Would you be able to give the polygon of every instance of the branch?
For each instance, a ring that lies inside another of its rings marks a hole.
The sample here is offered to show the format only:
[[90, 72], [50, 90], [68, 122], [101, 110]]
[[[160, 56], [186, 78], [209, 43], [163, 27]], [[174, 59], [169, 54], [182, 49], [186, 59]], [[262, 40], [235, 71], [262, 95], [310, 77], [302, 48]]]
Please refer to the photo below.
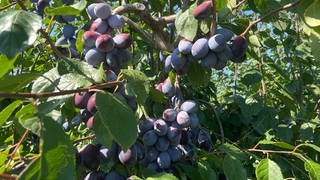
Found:
[[12, 3], [7, 5], [0, 8], [0, 12], [15, 5], [18, 3], [16, 2], [12, 2]]
[[[59, 58], [65, 58], [65, 57], [55, 46], [51, 38], [47, 32], [45, 30], [41, 29], [39, 31], [44, 37], [48, 42], [52, 50], [56, 53]], [[27, 8], [26, 7], [21, 0], [17, 0], [16, 2], [18, 3], [21, 8], [25, 11], [27, 11]]]
[[293, 2], [285, 5], [276, 9], [273, 10], [268, 13], [260, 18], [252, 22], [251, 21], [249, 25], [246, 29], [246, 30], [240, 35], [245, 36], [254, 25], [268, 18], [274, 14], [278, 12], [292, 7], [298, 4], [299, 2], [300, 4], [300, 0], [297, 0]]
[[93, 134], [88, 136], [87, 136], [83, 138], [79, 139], [73, 141], [73, 144], [76, 144], [85, 140], [88, 140], [93, 138], [97, 135]]
[[216, 5], [215, 0], [212, 0], [212, 7], [213, 5], [212, 10], [212, 20], [210, 30], [211, 37], [212, 36], [215, 34], [216, 24], [217, 26], [216, 17]]
[[221, 138], [221, 142], [223, 145], [225, 141], [224, 132], [221, 120], [220, 119], [219, 115], [216, 110], [214, 106], [209, 102], [205, 101], [201, 99], [196, 100], [200, 102], [201, 102], [210, 106], [210, 107], [213, 111], [218, 123], [220, 131]]
[[32, 93], [21, 92], [13, 93], [1, 93], [0, 91], [0, 97], [13, 98], [32, 98], [49, 97], [58, 96], [72, 94], [79, 92], [87, 92], [93, 89], [100, 89], [116, 85], [122, 84], [125, 81], [115, 81], [111, 82], [103, 83], [88, 87], [76, 89], [74, 90], [65, 90], [57, 92], [50, 92]]

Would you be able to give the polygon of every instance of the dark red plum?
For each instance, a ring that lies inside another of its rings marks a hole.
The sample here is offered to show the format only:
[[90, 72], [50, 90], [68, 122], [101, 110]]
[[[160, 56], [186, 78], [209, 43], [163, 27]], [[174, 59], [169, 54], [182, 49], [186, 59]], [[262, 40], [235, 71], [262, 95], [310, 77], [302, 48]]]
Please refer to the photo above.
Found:
[[63, 32], [64, 37], [69, 38], [73, 37], [73, 36], [75, 32], [75, 27], [69, 24], [66, 24], [63, 28], [62, 32]]
[[226, 41], [224, 36], [221, 34], [217, 34], [213, 36], [209, 39], [208, 44], [208, 45], [210, 49], [211, 50], [215, 52], [222, 52], [224, 49], [226, 45]]
[[113, 14], [115, 15], [111, 15], [108, 19], [108, 22], [109, 26], [115, 29], [118, 29], [123, 27], [125, 23], [125, 22], [122, 16], [117, 14]]
[[93, 129], [94, 117], [95, 116], [91, 116], [87, 121], [86, 124], [88, 128], [89, 129]]
[[112, 37], [108, 34], [103, 34], [101, 35], [97, 37], [99, 38], [97, 38], [95, 43], [96, 47], [97, 48], [102, 52], [109, 52], [113, 50], [114, 46], [114, 42]]
[[245, 60], [245, 56], [248, 45], [248, 43], [245, 37], [240, 35], [241, 36], [237, 36], [235, 40], [233, 42], [231, 46], [232, 54], [233, 54], [233, 58], [231, 60], [235, 63], [240, 63], [244, 61]]
[[108, 19], [111, 15], [111, 8], [108, 4], [104, 3], [97, 3], [94, 8], [94, 14], [98, 17], [104, 20]]
[[185, 102], [181, 104], [181, 110], [186, 112], [189, 113], [193, 113], [197, 112], [198, 108], [198, 106], [196, 102], [192, 100], [189, 100], [185, 101]]
[[86, 62], [91, 65], [94, 66], [96, 66], [105, 61], [105, 54], [97, 49], [98, 48], [95, 48], [91, 49], [86, 53], [85, 58]]
[[169, 152], [163, 151], [165, 152], [161, 152], [158, 157], [157, 159], [157, 163], [158, 165], [161, 169], [165, 169], [170, 168], [171, 164], [171, 159], [169, 154], [167, 153]]
[[209, 50], [208, 41], [206, 38], [201, 38], [197, 40], [193, 45], [191, 50], [192, 56], [194, 56], [195, 59], [200, 59], [204, 57], [208, 54]]
[[177, 116], [177, 122], [182, 128], [186, 128], [186, 127], [190, 126], [191, 122], [190, 123], [190, 118], [187, 112], [183, 111], [180, 111]]
[[190, 41], [186, 39], [182, 39], [182, 41], [181, 39], [178, 45], [178, 48], [181, 53], [186, 55], [191, 54], [192, 42], [190, 42]]
[[96, 110], [96, 104], [95, 106], [96, 100], [96, 93], [92, 94], [94, 95], [91, 95], [88, 101], [87, 106], [87, 110], [92, 113], [94, 113]]
[[204, 19], [210, 16], [212, 12], [211, 9], [212, 11], [213, 5], [211, 0], [210, 1], [206, 1], [202, 3], [193, 10], [193, 14], [196, 19], [201, 20], [199, 19]]
[[82, 37], [82, 40], [85, 46], [85, 47], [90, 48], [94, 47], [95, 45], [96, 39], [102, 34], [92, 31], [88, 31], [84, 32], [84, 33]]
[[131, 38], [130, 34], [123, 33], [115, 35], [115, 37], [113, 37], [113, 38], [115, 45], [116, 48], [129, 48], [132, 42], [132, 38]]
[[88, 101], [91, 95], [90, 93], [85, 92], [81, 94], [79, 93], [75, 93], [74, 96], [74, 106], [82, 109], [86, 108]]
[[89, 144], [81, 148], [79, 152], [81, 159], [82, 162], [85, 167], [91, 170], [96, 170], [99, 166], [100, 162], [100, 158], [99, 153], [100, 155], [99, 147], [93, 144]]
[[212, 68], [216, 65], [218, 60], [217, 61], [217, 57], [215, 53], [211, 51], [207, 54], [207, 56], [202, 59], [201, 60], [201, 65], [205, 68]]
[[166, 121], [171, 121], [169, 122], [174, 121], [176, 120], [177, 113], [178, 112], [171, 108], [167, 108], [169, 109], [164, 110], [162, 118]]
[[110, 29], [108, 24], [107, 21], [102, 20], [102, 19], [99, 18], [97, 19], [92, 23], [90, 27], [90, 31], [93, 31], [103, 34], [107, 33], [109, 30]]
[[168, 127], [165, 121], [161, 119], [159, 119], [155, 121], [154, 124], [154, 130], [157, 135], [162, 136], [166, 135], [168, 128]]
[[129, 165], [133, 163], [137, 160], [137, 154], [136, 150], [134, 146], [132, 146], [132, 147], [125, 151], [123, 150], [121, 150], [118, 156], [118, 157], [120, 161], [123, 165]]

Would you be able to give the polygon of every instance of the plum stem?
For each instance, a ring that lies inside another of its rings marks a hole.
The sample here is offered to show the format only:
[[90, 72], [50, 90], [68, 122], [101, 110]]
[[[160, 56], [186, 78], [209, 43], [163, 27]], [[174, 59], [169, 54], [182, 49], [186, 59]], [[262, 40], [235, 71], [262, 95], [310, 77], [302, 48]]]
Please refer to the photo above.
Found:
[[210, 28], [210, 34], [212, 37], [215, 33], [216, 28], [217, 24], [216, 19], [216, 4], [215, 0], [212, 0], [212, 20]]
[[253, 26], [262, 21], [268, 18], [274, 14], [280, 11], [285, 10], [289, 8], [293, 7], [299, 3], [300, 3], [300, 0], [297, 0], [291, 3], [289, 3], [283, 6], [272, 10], [268, 13], [260, 18], [254, 21], [250, 22], [250, 23], [243, 33], [242, 32], [241, 36], [245, 36]]

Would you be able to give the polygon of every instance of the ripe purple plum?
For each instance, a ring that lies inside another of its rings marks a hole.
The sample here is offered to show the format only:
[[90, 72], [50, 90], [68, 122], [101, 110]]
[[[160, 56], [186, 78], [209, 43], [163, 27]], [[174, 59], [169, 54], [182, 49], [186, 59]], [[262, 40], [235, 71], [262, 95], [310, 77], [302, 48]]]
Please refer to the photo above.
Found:
[[173, 126], [169, 126], [167, 134], [168, 139], [170, 140], [174, 139], [178, 136], [181, 135], [181, 130], [178, 128]]
[[80, 149], [79, 153], [81, 158], [81, 160], [85, 167], [91, 170], [95, 170], [99, 167], [100, 161], [99, 153], [100, 155], [99, 147], [97, 145], [93, 144], [88, 144]]
[[171, 61], [172, 56], [170, 55], [166, 57], [165, 62], [165, 70], [166, 72], [170, 72], [172, 70]]
[[191, 122], [190, 123], [190, 118], [187, 112], [183, 111], [180, 111], [177, 116], [177, 122], [182, 128], [186, 128], [186, 127], [190, 126]]
[[206, 38], [201, 38], [197, 40], [193, 45], [191, 50], [192, 56], [194, 56], [195, 59], [200, 59], [204, 57], [208, 54], [209, 50], [208, 41]]
[[108, 19], [110, 17], [111, 13], [111, 8], [108, 4], [104, 3], [97, 3], [94, 8], [94, 14], [98, 17], [104, 20]]
[[132, 38], [131, 38], [130, 34], [123, 33], [115, 35], [115, 37], [113, 37], [113, 38], [115, 45], [116, 48], [129, 48], [132, 42]]
[[222, 52], [224, 49], [226, 45], [226, 41], [224, 36], [221, 34], [217, 34], [213, 36], [209, 39], [208, 44], [208, 45], [210, 49], [211, 50], [215, 52]]
[[87, 120], [86, 124], [88, 128], [89, 129], [93, 129], [94, 116], [92, 116]]
[[77, 93], [74, 94], [74, 106], [82, 109], [86, 108], [88, 101], [91, 95], [90, 93], [84, 92], [83, 94]]
[[138, 129], [139, 133], [142, 133], [143, 134], [148, 131], [153, 129], [154, 125], [154, 122], [155, 120], [151, 118], [147, 118], [147, 119], [140, 121], [140, 123], [138, 125]]
[[215, 53], [211, 51], [207, 54], [207, 56], [202, 59], [201, 60], [201, 65], [205, 68], [213, 68], [216, 64], [218, 60], [217, 61], [217, 57]]
[[153, 146], [148, 148], [147, 147], [146, 154], [146, 160], [150, 162], [154, 161], [156, 160], [158, 155], [159, 155], [159, 151]]
[[162, 91], [165, 95], [170, 97], [174, 95], [175, 91], [175, 89], [173, 85], [171, 83], [170, 78], [167, 78], [163, 83], [162, 87]]
[[133, 146], [126, 151], [122, 150], [121, 150], [118, 156], [120, 161], [123, 165], [128, 165], [134, 163], [137, 159], [137, 154], [136, 150], [134, 146]]
[[182, 159], [183, 155], [183, 154], [179, 148], [177, 147], [170, 147], [167, 152], [168, 152], [168, 153], [170, 156], [172, 162], [176, 162]]
[[224, 36], [225, 40], [226, 41], [230, 41], [234, 35], [234, 34], [230, 29], [224, 28], [220, 28], [218, 29], [217, 29], [216, 33], [218, 34], [222, 34]]
[[97, 49], [98, 48], [95, 48], [91, 49], [86, 53], [85, 58], [86, 62], [91, 65], [94, 66], [96, 66], [105, 61], [105, 54]]
[[183, 68], [183, 67], [187, 61], [186, 57], [184, 55], [180, 54], [179, 50], [177, 49], [175, 49], [172, 54], [171, 57], [171, 64], [172, 68], [176, 69], [174, 70], [179, 70]]
[[157, 150], [162, 152], [167, 150], [168, 149], [170, 144], [169, 140], [165, 137], [161, 137], [159, 138], [158, 139], [158, 140], [155, 145]]
[[245, 56], [248, 45], [248, 43], [245, 37], [241, 35], [240, 35], [236, 37], [236, 38], [233, 42], [231, 46], [232, 54], [233, 54], [233, 58], [231, 60], [235, 63], [240, 63], [244, 61], [245, 60]]
[[167, 121], [171, 122], [176, 120], [177, 113], [174, 109], [170, 108], [167, 109], [163, 111], [163, 115], [162, 118], [166, 121]]
[[191, 54], [191, 49], [193, 44], [187, 39], [184, 39], [180, 40], [180, 41], [178, 45], [178, 48], [181, 53], [186, 55]]
[[82, 37], [82, 40], [85, 46], [85, 47], [90, 48], [94, 47], [95, 45], [96, 40], [101, 34], [94, 31], [88, 31], [84, 32], [84, 33]]
[[165, 121], [161, 119], [159, 119], [155, 121], [154, 124], [154, 130], [157, 135], [162, 136], [166, 135], [167, 131], [168, 131], [168, 127]]
[[156, 133], [155, 134], [154, 130], [150, 130], [148, 131], [143, 135], [142, 140], [144, 145], [146, 146], [150, 146], [154, 145], [157, 141], [158, 137]]
[[95, 106], [96, 98], [96, 93], [92, 94], [94, 95], [91, 95], [88, 101], [87, 106], [87, 110], [92, 113], [95, 113], [96, 111], [96, 104]]
[[210, 16], [211, 12], [211, 10], [213, 7], [212, 1], [210, 0], [208, 1], [206, 1], [202, 3], [193, 10], [193, 14], [196, 19], [201, 20], [199, 19], [204, 19]]
[[76, 16], [72, 15], [66, 15], [62, 16], [62, 19], [66, 22], [71, 22], [75, 20]]
[[165, 169], [170, 168], [171, 163], [171, 159], [169, 154], [167, 153], [169, 152], [163, 151], [165, 152], [161, 152], [157, 158], [157, 162], [158, 166], [162, 169]]
[[113, 14], [115, 15], [111, 15], [108, 19], [108, 22], [109, 26], [115, 29], [118, 29], [123, 27], [125, 23], [125, 22], [122, 16], [117, 14]]
[[185, 101], [185, 102], [181, 104], [181, 110], [186, 112], [189, 113], [193, 113], [197, 112], [198, 108], [198, 106], [196, 102], [192, 100], [189, 100]]
[[200, 124], [199, 121], [199, 119], [196, 113], [193, 113], [189, 115], [190, 117], [190, 124], [191, 128], [198, 128]]
[[95, 44], [97, 49], [98, 48], [101, 52], [111, 52], [109, 51], [113, 50], [114, 46], [114, 42], [112, 37], [108, 34], [103, 34], [99, 36], [98, 35], [98, 39], [97, 37]]
[[93, 31], [103, 34], [107, 33], [109, 30], [110, 29], [108, 24], [107, 21], [105, 21], [99, 18], [98, 18], [91, 24], [90, 29], [90, 31]]
[[86, 11], [90, 19], [96, 19], [97, 17], [94, 12], [94, 9], [97, 3], [93, 3], [89, 5], [86, 9]]
[[69, 38], [73, 37], [73, 36], [75, 32], [75, 27], [69, 24], [66, 24], [63, 28], [62, 32], [63, 32], [64, 37]]

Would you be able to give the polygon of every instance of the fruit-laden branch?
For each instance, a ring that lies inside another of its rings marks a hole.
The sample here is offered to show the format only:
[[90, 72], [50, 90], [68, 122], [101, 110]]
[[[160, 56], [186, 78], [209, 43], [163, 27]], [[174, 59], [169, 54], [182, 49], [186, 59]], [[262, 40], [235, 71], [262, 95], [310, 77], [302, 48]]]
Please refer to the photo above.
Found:
[[[48, 42], [51, 48], [56, 54], [59, 58], [65, 58], [65, 56], [57, 49], [48, 33], [45, 30], [41, 29], [39, 31], [44, 37]], [[26, 7], [21, 0], [17, 0], [16, 2], [18, 3], [22, 10], [23, 9], [25, 11], [27, 11], [27, 8]]]
[[244, 36], [245, 36], [254, 25], [268, 18], [274, 14], [278, 12], [292, 7], [298, 4], [299, 2], [300, 4], [300, 0], [297, 0], [293, 2], [285, 5], [283, 6], [273, 10], [268, 13], [260, 18], [254, 21], [250, 22], [250, 24], [249, 25], [241, 35]]
[[73, 90], [64, 90], [57, 92], [50, 92], [32, 93], [21, 92], [13, 93], [6, 93], [0, 92], [0, 97], [13, 98], [32, 98], [49, 97], [58, 96], [72, 94], [79, 92], [88, 92], [93, 89], [102, 89], [108, 87], [110, 87], [122, 84], [125, 82], [123, 81], [115, 81], [111, 82], [103, 83], [88, 87], [75, 89]]

